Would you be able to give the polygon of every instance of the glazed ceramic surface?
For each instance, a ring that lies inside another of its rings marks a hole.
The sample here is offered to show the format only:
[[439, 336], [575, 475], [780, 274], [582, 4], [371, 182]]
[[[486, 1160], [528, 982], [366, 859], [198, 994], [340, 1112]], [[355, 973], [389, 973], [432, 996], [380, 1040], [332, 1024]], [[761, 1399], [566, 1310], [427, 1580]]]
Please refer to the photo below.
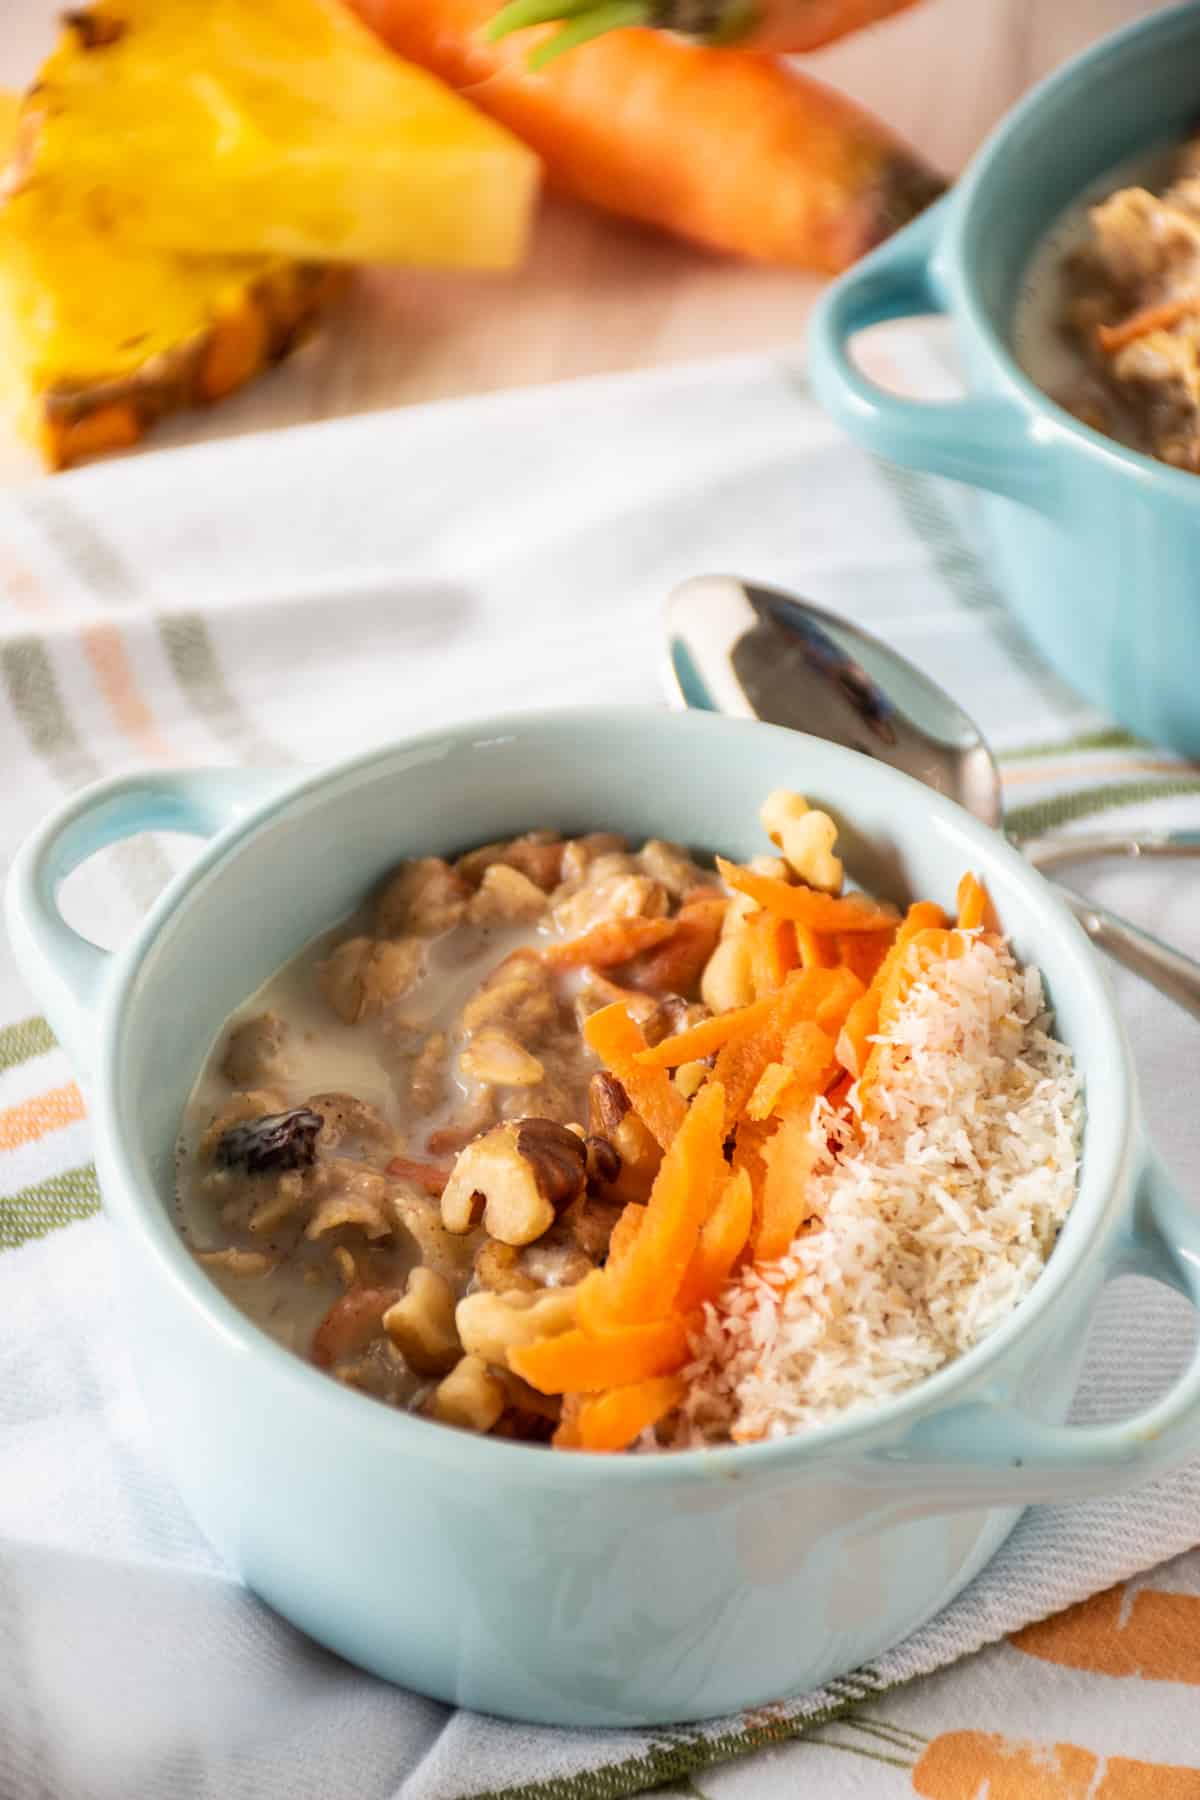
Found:
[[[1139, 151], [1180, 140], [1195, 130], [1200, 59], [1200, 6], [1188, 4], [1158, 12], [1097, 46], [1035, 89], [995, 132], [949, 197], [832, 286], [814, 314], [810, 335], [812, 379], [823, 404], [861, 442], [893, 461], [976, 485], [985, 492], [984, 510], [999, 583], [1030, 637], [1069, 682], [1141, 735], [1200, 758], [1200, 479], [1121, 446], [1078, 422], [1031, 383], [1009, 352], [1009, 334], [1019, 286], [1037, 243], [1062, 210], [1092, 181]], [[902, 400], [872, 385], [849, 359], [847, 340], [867, 325], [902, 315], [945, 311], [953, 316], [970, 390], [966, 398], [938, 405]]]
[[[368, 1669], [441, 1699], [496, 1713], [568, 1725], [677, 1721], [721, 1713], [815, 1685], [880, 1653], [947, 1602], [996, 1550], [1026, 1502], [1095, 1493], [1152, 1476], [1200, 1442], [1200, 1360], [1148, 1414], [1087, 1430], [1063, 1426], [1097, 1289], [1121, 1269], [1142, 1269], [1200, 1299], [1200, 1224], [1172, 1192], [1143, 1140], [1126, 1045], [1090, 947], [1046, 885], [1004, 842], [927, 789], [854, 753], [759, 724], [696, 714], [621, 711], [502, 718], [404, 743], [304, 780], [228, 770], [129, 777], [91, 790], [62, 810], [23, 848], [9, 883], [9, 924], [20, 959], [87, 1087], [104, 1200], [122, 1249], [131, 1336], [162, 1452], [202, 1528], [257, 1594], [311, 1635]], [[1019, 1310], [984, 1344], [907, 1395], [872, 1413], [774, 1444], [654, 1457], [586, 1457], [475, 1437], [404, 1415], [344, 1389], [267, 1338], [228, 1302], [187, 1253], [173, 1223], [174, 1149], [182, 1108], [210, 1044], [232, 1008], [405, 855], [453, 851], [533, 826], [618, 829], [746, 856], [758, 848], [757, 805], [777, 785], [797, 787], [841, 819], [850, 870], [863, 885], [901, 900], [913, 892], [949, 903], [967, 865], [985, 876], [1020, 957], [1037, 960], [1087, 1083], [1088, 1119], [1080, 1194], [1045, 1274]], [[55, 895], [67, 873], [103, 845], [145, 829], [184, 829], [213, 839], [165, 893], [133, 941], [110, 957], [77, 938], [58, 913]]]

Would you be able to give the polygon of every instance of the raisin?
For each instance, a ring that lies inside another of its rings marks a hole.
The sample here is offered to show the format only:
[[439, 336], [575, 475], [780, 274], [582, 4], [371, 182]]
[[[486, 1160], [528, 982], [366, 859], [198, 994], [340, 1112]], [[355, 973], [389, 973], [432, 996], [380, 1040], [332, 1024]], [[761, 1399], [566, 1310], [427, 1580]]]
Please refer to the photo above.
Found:
[[316, 1141], [323, 1122], [320, 1114], [304, 1106], [288, 1112], [266, 1116], [229, 1127], [218, 1140], [215, 1159], [219, 1166], [229, 1168], [241, 1166], [250, 1174], [286, 1171], [310, 1166], [316, 1158]]

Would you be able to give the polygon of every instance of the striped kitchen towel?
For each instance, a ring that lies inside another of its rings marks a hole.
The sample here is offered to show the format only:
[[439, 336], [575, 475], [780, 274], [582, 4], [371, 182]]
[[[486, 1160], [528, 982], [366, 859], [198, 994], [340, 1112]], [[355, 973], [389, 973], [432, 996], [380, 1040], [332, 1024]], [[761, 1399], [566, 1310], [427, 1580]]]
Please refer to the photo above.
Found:
[[[673, 582], [701, 570], [734, 569], [843, 609], [921, 663], [978, 717], [1002, 758], [1010, 825], [1027, 834], [1108, 814], [1130, 824], [1200, 824], [1200, 775], [1099, 718], [1034, 658], [1007, 616], [975, 537], [970, 497], [935, 481], [880, 466], [845, 444], [786, 363], [743, 357], [699, 367], [459, 402], [127, 460], [0, 492], [0, 848], [5, 858], [51, 805], [94, 777], [153, 763], [314, 764], [426, 726], [504, 708], [657, 700], [661, 601]], [[991, 1568], [941, 1617], [879, 1663], [824, 1691], [703, 1728], [590, 1734], [535, 1730], [472, 1717], [388, 1688], [315, 1649], [240, 1590], [190, 1525], [157, 1462], [128, 1369], [79, 1089], [4, 947], [0, 982], [0, 1797], [93, 1800], [196, 1795], [444, 1800], [487, 1794], [599, 1800], [666, 1782], [701, 1795], [1069, 1795], [1200, 1794], [1200, 1746], [1180, 1695], [1199, 1682], [1200, 1556], [1200, 1464], [1129, 1500], [1032, 1511]], [[1195, 1106], [1194, 1024], [1128, 977], [1116, 983], [1138, 1054], [1152, 1127], [1181, 1181], [1200, 1179], [1200, 1110]], [[1186, 1310], [1157, 1289], [1108, 1292], [1081, 1409], [1131, 1407], [1173, 1367], [1187, 1336]], [[106, 853], [67, 886], [69, 915], [101, 942], [116, 942], [188, 853], [178, 840], [150, 836]], [[1094, 891], [1200, 955], [1200, 929], [1187, 865], [1099, 869]], [[895, 371], [920, 387], [943, 368], [922, 331], [888, 339]], [[1172, 1556], [1181, 1559], [1123, 1593], [1092, 1597]], [[931, 1678], [929, 1672], [1019, 1632], [1013, 1640]], [[1020, 1628], [1075, 1604], [1053, 1627]]]

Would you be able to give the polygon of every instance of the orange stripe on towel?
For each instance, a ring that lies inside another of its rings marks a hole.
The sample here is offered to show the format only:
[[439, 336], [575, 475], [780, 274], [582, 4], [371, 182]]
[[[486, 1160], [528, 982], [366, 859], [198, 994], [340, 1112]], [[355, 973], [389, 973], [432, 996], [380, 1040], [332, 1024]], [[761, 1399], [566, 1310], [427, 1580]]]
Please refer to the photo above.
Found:
[[82, 1096], [76, 1084], [72, 1082], [33, 1097], [0, 1113], [0, 1150], [10, 1150], [36, 1140], [50, 1132], [59, 1129], [84, 1117], [85, 1110]]
[[97, 623], [84, 627], [81, 635], [97, 684], [122, 732], [149, 759], [157, 761], [173, 761], [171, 750], [160, 732], [149, 707], [138, 691], [134, 675], [118, 628], [110, 623]]

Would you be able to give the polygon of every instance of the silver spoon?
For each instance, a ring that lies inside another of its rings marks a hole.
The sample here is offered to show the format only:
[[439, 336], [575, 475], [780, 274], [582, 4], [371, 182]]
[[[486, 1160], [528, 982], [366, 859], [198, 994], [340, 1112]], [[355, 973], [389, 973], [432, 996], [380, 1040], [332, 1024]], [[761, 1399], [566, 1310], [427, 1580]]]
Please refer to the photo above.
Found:
[[[995, 759], [976, 725], [939, 686], [891, 648], [839, 616], [786, 593], [728, 576], [701, 576], [675, 588], [667, 603], [668, 683], [673, 700], [684, 706], [765, 720], [848, 746], [905, 772], [956, 801], [989, 826], [1003, 826], [1001, 783]], [[1056, 887], [1093, 942], [1200, 1018], [1200, 964], [1058, 882]], [[1200, 855], [1200, 832], [1048, 837], [1018, 846], [1041, 871], [1104, 856]]]

